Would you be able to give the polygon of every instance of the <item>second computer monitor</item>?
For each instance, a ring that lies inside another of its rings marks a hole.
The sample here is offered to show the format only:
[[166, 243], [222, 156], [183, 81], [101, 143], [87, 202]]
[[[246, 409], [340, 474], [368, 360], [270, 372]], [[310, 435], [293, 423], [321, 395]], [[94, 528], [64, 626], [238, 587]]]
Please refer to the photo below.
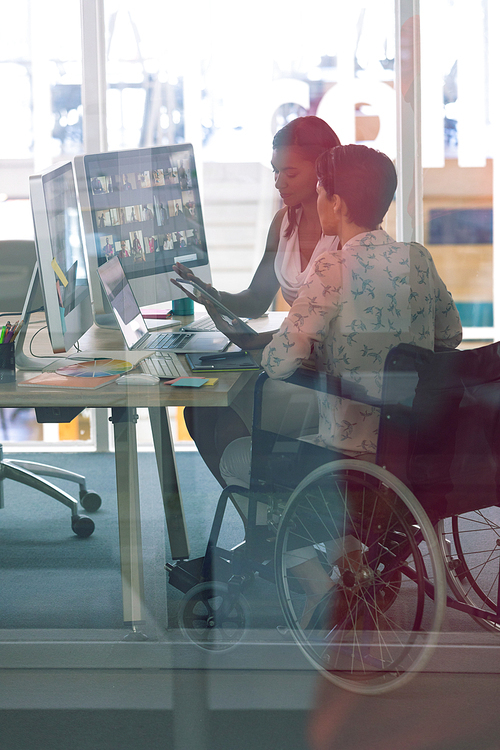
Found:
[[53, 351], [59, 353], [68, 351], [85, 333], [93, 323], [90, 292], [83, 244], [73, 166], [70, 161], [59, 166], [49, 169], [38, 175], [32, 175], [29, 182], [31, 202], [34, 224], [38, 269], [43, 295], [47, 323]]
[[193, 269], [197, 276], [208, 282], [211, 278], [193, 150], [190, 144], [176, 145], [88, 155], [76, 159], [75, 163], [79, 180], [79, 189], [85, 229], [95, 315], [99, 323], [99, 314], [107, 311], [96, 272], [97, 268], [111, 258], [118, 256], [140, 306], [170, 301], [184, 296], [169, 280], [177, 275], [172, 270], [173, 264], [179, 262]]

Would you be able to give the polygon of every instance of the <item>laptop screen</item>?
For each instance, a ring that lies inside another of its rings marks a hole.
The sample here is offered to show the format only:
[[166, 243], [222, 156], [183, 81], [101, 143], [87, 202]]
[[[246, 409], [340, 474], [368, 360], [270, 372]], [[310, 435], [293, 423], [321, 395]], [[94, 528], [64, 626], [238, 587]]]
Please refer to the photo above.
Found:
[[128, 348], [131, 349], [148, 331], [147, 327], [129, 283], [125, 275], [119, 259], [116, 255], [98, 269], [103, 288], [116, 317]]

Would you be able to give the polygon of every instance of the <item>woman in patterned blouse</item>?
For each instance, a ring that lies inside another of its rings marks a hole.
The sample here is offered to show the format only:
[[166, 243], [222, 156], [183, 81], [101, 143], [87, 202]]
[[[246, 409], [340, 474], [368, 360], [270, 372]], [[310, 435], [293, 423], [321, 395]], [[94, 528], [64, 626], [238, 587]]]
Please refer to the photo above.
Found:
[[[317, 206], [323, 233], [339, 236], [339, 244], [316, 259], [308, 277], [282, 326], [262, 353], [262, 365], [272, 379], [286, 379], [306, 361], [318, 370], [364, 386], [370, 395], [380, 397], [384, 362], [389, 350], [400, 343], [411, 343], [427, 348], [454, 348], [460, 343], [462, 334], [460, 319], [452, 298], [438, 274], [429, 251], [419, 244], [396, 242], [380, 226], [394, 196], [397, 180], [393, 162], [385, 155], [364, 145], [337, 146], [318, 158]], [[319, 393], [320, 426], [312, 441], [345, 455], [374, 461], [379, 420], [379, 410], [329, 395]], [[248, 486], [250, 466], [250, 438], [240, 438], [227, 447], [220, 462], [221, 473], [227, 483]], [[327, 575], [311, 575], [311, 567], [318, 564], [313, 547], [301, 551], [303, 563], [297, 557], [289, 567], [300, 577], [312, 581], [316, 590], [308, 590], [308, 604], [311, 608], [332, 583]], [[250, 337], [232, 336], [233, 341], [244, 348], [252, 346]], [[258, 522], [265, 523], [265, 505], [259, 503]]]

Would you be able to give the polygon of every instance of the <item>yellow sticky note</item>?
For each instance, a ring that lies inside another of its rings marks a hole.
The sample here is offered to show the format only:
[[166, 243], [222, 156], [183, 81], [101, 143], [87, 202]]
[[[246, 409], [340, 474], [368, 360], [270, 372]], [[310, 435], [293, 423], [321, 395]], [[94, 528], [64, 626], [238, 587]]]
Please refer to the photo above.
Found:
[[209, 386], [213, 386], [217, 383], [219, 379], [217, 378], [210, 378], [206, 381], [205, 385]]
[[65, 275], [61, 269], [55, 258], [51, 261], [51, 266], [53, 270], [65, 288], [68, 284], [68, 281]]

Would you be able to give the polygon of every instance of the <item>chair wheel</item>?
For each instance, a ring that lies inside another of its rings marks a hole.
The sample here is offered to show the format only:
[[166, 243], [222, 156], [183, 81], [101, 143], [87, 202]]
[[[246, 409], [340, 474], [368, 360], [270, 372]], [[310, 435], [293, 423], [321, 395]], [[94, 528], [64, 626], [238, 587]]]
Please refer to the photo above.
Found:
[[72, 517], [71, 523], [73, 532], [80, 538], [85, 538], [90, 536], [94, 531], [95, 525], [92, 519], [86, 516], [76, 515]]
[[80, 503], [85, 510], [89, 512], [94, 512], [98, 510], [101, 506], [102, 502], [101, 497], [96, 493], [92, 491], [88, 491], [80, 494]]
[[199, 584], [186, 593], [181, 603], [179, 614], [179, 621], [181, 630], [186, 637], [202, 649], [213, 651], [220, 651], [229, 649], [241, 641], [249, 624], [249, 606], [245, 599], [239, 594], [230, 593], [228, 585], [224, 583], [214, 581]]

